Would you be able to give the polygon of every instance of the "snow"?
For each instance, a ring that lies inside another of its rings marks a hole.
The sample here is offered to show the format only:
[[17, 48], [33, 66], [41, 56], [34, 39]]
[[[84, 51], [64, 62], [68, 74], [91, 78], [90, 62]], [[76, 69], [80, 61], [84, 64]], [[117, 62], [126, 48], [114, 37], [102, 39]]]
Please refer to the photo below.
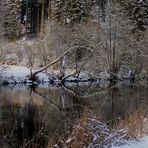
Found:
[[129, 145], [118, 146], [120, 147], [113, 147], [116, 148], [148, 148], [148, 136], [146, 136], [140, 139], [136, 142], [131, 142], [127, 144]]
[[[29, 80], [29, 76], [31, 73], [29, 68], [23, 66], [7, 65], [3, 65], [1, 66], [0, 67], [0, 84], [10, 84], [27, 83], [31, 83], [33, 82]], [[53, 70], [49, 70], [48, 73], [48, 74], [41, 72], [36, 75], [38, 79], [37, 79], [36, 83], [42, 83], [51, 82], [52, 79], [55, 82], [59, 83], [59, 81], [58, 76], [60, 75], [60, 71]], [[94, 77], [90, 76], [87, 72], [83, 72], [83, 70], [79, 75], [79, 79], [76, 74], [67, 78], [66, 79], [67, 82], [87, 82], [93, 78]], [[99, 80], [100, 85], [103, 84], [104, 87], [104, 85], [106, 80], [108, 80], [110, 76], [106, 71], [99, 73], [99, 77], [102, 81], [102, 82]], [[75, 71], [70, 69], [67, 69], [65, 72], [65, 77], [74, 73], [75, 73]], [[32, 69], [32, 72], [35, 72], [35, 70], [33, 71]], [[108, 84], [107, 85], [108, 87]]]
[[[5, 82], [13, 84], [16, 83], [21, 83], [28, 82], [28, 83], [32, 81], [29, 81], [27, 76], [30, 75], [30, 69], [22, 66], [12, 66], [4, 65], [6, 66], [0, 67], [0, 77], [1, 83]], [[38, 76], [38, 82], [49, 82], [48, 75], [44, 73], [40, 73], [36, 76]]]
[[42, 83], [46, 82], [49, 82], [49, 76], [47, 74], [43, 73], [39, 73], [38, 75], [37, 73], [39, 83], [40, 82], [44, 82]]
[[106, 80], [110, 78], [110, 74], [106, 71], [101, 72], [99, 73], [99, 77], [103, 80]]
[[[4, 66], [0, 66], [0, 84], [10, 84], [27, 83], [32, 83], [32, 81], [28, 80], [30, 73], [30, 69], [26, 67], [22, 66], [8, 65], [2, 65]], [[60, 73], [59, 71], [53, 70], [52, 71], [48, 71], [48, 74], [41, 72], [36, 75], [38, 79], [37, 79], [36, 83], [41, 83], [50, 82], [50, 78], [54, 80], [55, 82], [59, 82], [58, 77], [58, 76]], [[79, 76], [79, 79], [75, 76], [72, 76], [66, 79], [70, 80], [85, 80], [86, 81], [91, 78], [90, 77], [89, 75], [83, 72], [81, 72]], [[70, 75], [71, 74], [75, 72], [71, 70], [66, 70], [65, 75], [66, 76]], [[32, 71], [33, 72], [36, 70]]]
[[26, 79], [25, 81], [27, 75], [30, 74], [29, 68], [28, 70], [27, 68], [20, 66], [4, 66], [4, 69], [1, 73], [1, 79], [2, 81], [6, 81], [10, 83], [18, 83], [18, 82], [20, 83], [26, 81]]

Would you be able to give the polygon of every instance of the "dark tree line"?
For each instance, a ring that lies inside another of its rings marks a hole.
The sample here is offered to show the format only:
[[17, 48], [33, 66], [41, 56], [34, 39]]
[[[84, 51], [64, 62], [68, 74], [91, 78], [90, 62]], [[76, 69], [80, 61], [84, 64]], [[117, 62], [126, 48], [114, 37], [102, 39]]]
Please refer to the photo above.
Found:
[[146, 0], [120, 0], [121, 1], [116, 0], [119, 2], [123, 9], [122, 9], [124, 13], [129, 19], [129, 23], [131, 26], [132, 32], [134, 33], [138, 31], [145, 31], [147, 29], [148, 23], [148, 1]]
[[49, 0], [23, 0], [21, 6], [21, 10], [20, 15], [21, 23], [24, 24], [26, 32], [26, 34], [35, 34], [35, 35], [42, 31], [44, 20], [48, 18], [48, 12]]
[[105, 13], [105, 6], [107, 2], [107, 0], [23, 0], [21, 6], [21, 23], [25, 25], [25, 27], [26, 33], [35, 34], [37, 34], [42, 31], [44, 20], [49, 18], [61, 24], [72, 24], [72, 25], [77, 22], [86, 22], [89, 17], [90, 17], [90, 13], [94, 5], [98, 6], [102, 11], [104, 15]]
[[15, 39], [15, 38], [20, 36], [21, 32], [20, 33], [21, 28], [21, 24], [18, 18], [19, 9], [20, 1], [18, 0], [1, 0], [0, 3], [0, 33], [1, 37], [5, 36], [5, 37], [13, 39]]
[[[97, 0], [27, 0], [17, 1], [11, 0], [7, 4], [7, 0], [3, 0], [1, 1], [6, 2], [6, 4], [2, 6], [5, 7], [6, 11], [12, 10], [4, 15], [1, 14], [5, 20], [4, 25], [3, 25], [8, 35], [13, 32], [14, 34], [16, 29], [20, 31], [22, 26], [19, 24], [22, 24], [26, 34], [33, 34], [37, 35], [39, 33], [43, 31], [43, 27], [45, 19], [50, 19], [62, 24], [66, 25], [67, 24], [73, 25], [76, 23], [83, 22], [87, 22], [89, 17], [91, 17], [91, 13], [93, 9], [97, 8], [101, 14], [95, 14], [96, 15], [101, 15], [101, 19], [105, 22], [106, 14], [106, 7], [108, 2], [112, 3], [113, 2], [117, 2], [121, 4], [122, 7], [123, 5], [124, 12], [130, 18], [130, 22], [134, 27], [133, 26], [133, 31], [138, 30], [144, 30], [147, 28], [148, 16], [148, 5], [146, 0], [140, 0], [142, 1], [135, 0], [131, 1], [131, 0]], [[2, 10], [4, 10], [1, 5]], [[18, 33], [21, 34], [21, 31]], [[13, 20], [12, 18], [13, 15]]]
[[50, 1], [51, 5], [50, 10], [51, 18], [64, 24], [72, 24], [76, 22], [86, 22], [90, 16], [91, 11], [96, 7], [99, 9], [101, 9], [103, 15], [105, 16], [105, 7], [107, 3], [107, 0], [52, 0]]
[[43, 31], [44, 20], [48, 19], [53, 20], [59, 23], [60, 24], [64, 24], [64, 25], [68, 24], [73, 25], [76, 23], [82, 22], [86, 22], [90, 16], [90, 14], [94, 6], [98, 6], [101, 10], [103, 15], [105, 14], [105, 6], [107, 2], [107, 0], [21, 0], [23, 1], [17, 0], [3, 0], [0, 4], [0, 14], [2, 18], [0, 21], [1, 25], [4, 29], [4, 33], [5, 35], [10, 37], [15, 36], [21, 36], [25, 34], [32, 34], [36, 35], [41, 32]]

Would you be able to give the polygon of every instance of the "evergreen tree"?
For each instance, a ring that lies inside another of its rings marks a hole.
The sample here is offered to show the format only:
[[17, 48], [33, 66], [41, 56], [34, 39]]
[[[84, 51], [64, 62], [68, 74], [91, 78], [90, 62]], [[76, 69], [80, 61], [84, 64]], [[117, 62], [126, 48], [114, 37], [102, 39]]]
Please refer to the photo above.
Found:
[[99, 10], [97, 15], [99, 15], [102, 20], [105, 21], [106, 13], [106, 9], [105, 11], [107, 3], [109, 1], [105, 0], [95, 0], [95, 2], [98, 10], [99, 8], [100, 12]]
[[21, 6], [21, 10], [20, 15], [21, 23], [25, 26], [26, 34], [28, 33], [37, 35], [39, 33], [42, 31], [43, 24], [44, 20], [48, 18], [48, 12], [49, 14], [48, 10], [49, 0], [22, 0]]
[[1, 20], [0, 25], [3, 29], [3, 30], [2, 34], [10, 39], [14, 39], [17, 38], [21, 35], [21, 24], [19, 20], [19, 14], [18, 16], [19, 12], [20, 2], [19, 0], [2, 0], [0, 4], [0, 10]]
[[62, 0], [64, 1], [60, 0], [52, 0], [51, 3], [51, 18], [57, 21], [59, 21], [64, 24], [68, 24], [70, 23], [86, 21], [89, 15], [89, 12], [92, 5], [92, 0]]
[[63, 12], [62, 8], [63, 8], [64, 1], [62, 0], [51, 0], [51, 9], [50, 7], [51, 11], [51, 18], [55, 20], [61, 22], [59, 21], [63, 21], [61, 20], [62, 18], [63, 13], [62, 15]]
[[124, 7], [123, 8], [123, 9], [125, 13], [129, 18], [129, 24], [131, 25], [132, 29], [132, 30], [134, 33], [138, 31], [143, 31], [147, 29], [148, 21], [148, 4], [146, 0], [122, 0], [118, 2]]
[[72, 9], [71, 7], [72, 13], [72, 21], [75, 22], [79, 22], [81, 19], [81, 12], [84, 10], [81, 9], [81, 5], [80, 0], [73, 0], [72, 5]]

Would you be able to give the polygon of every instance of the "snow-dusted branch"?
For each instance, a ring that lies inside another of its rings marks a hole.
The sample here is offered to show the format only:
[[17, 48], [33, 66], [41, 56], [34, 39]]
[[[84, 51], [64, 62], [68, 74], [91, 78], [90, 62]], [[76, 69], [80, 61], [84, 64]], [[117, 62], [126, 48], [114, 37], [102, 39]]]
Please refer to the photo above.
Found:
[[[37, 80], [36, 79], [36, 75], [41, 72], [47, 69], [51, 66], [58, 62], [59, 61], [65, 56], [74, 50], [78, 48], [85, 48], [90, 51], [92, 52], [93, 50], [87, 47], [81, 46], [74, 46], [72, 47], [68, 50], [64, 52], [61, 56], [54, 60], [50, 63], [43, 67], [37, 70], [33, 73], [31, 74], [29, 79], [33, 81]], [[86, 61], [85, 59], [84, 63], [83, 62], [80, 68], [84, 67], [83, 66]]]

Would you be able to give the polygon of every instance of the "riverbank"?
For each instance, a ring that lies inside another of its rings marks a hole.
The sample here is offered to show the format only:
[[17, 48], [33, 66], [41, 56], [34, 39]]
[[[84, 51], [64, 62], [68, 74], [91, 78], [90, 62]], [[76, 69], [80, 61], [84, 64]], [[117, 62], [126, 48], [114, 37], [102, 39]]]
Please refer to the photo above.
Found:
[[[36, 70], [32, 70], [26, 67], [20, 66], [5, 65], [0, 67], [0, 84], [5, 84], [3, 85], [12, 84], [35, 83], [39, 84], [40, 83], [53, 83], [55, 82], [60, 83], [61, 81], [60, 76], [60, 72], [55, 70], [49, 70], [47, 73], [41, 72], [36, 75], [36, 81], [32, 81], [30, 78], [32, 72], [33, 74], [35, 71]], [[78, 75], [80, 76], [78, 76], [74, 74], [74, 70], [67, 70], [65, 73], [64, 82], [86, 82], [96, 80], [98, 80], [90, 74], [82, 71]], [[105, 72], [99, 75], [101, 76], [97, 79], [101, 79], [105, 80], [109, 79], [110, 75]]]
[[113, 147], [116, 148], [147, 148], [148, 146], [148, 136], [143, 136], [145, 137], [141, 138], [137, 141], [134, 141], [130, 142], [132, 141], [128, 142], [128, 144], [118, 147]]
[[[3, 65], [1, 66], [0, 67], [0, 83], [1, 85], [14, 84], [34, 84], [53, 83], [75, 83], [86, 82], [90, 82], [97, 81], [95, 82], [102, 81], [110, 81], [110, 77], [111, 75], [107, 71], [103, 71], [96, 75], [90, 72], [84, 71], [83, 70], [79, 73], [76, 73], [75, 70], [73, 70], [69, 69], [64, 72], [65, 76], [63, 77], [61, 77], [60, 71], [49, 69], [46, 73], [44, 72], [39, 72], [39, 73], [35, 75], [35, 80], [30, 79], [32, 73], [35, 73], [36, 71], [23, 66], [7, 65]], [[142, 76], [137, 79], [132, 77], [121, 77], [119, 75], [115, 81], [131, 80], [130, 81], [132, 82], [137, 81], [146, 82], [147, 84], [147, 78], [146, 76]]]

